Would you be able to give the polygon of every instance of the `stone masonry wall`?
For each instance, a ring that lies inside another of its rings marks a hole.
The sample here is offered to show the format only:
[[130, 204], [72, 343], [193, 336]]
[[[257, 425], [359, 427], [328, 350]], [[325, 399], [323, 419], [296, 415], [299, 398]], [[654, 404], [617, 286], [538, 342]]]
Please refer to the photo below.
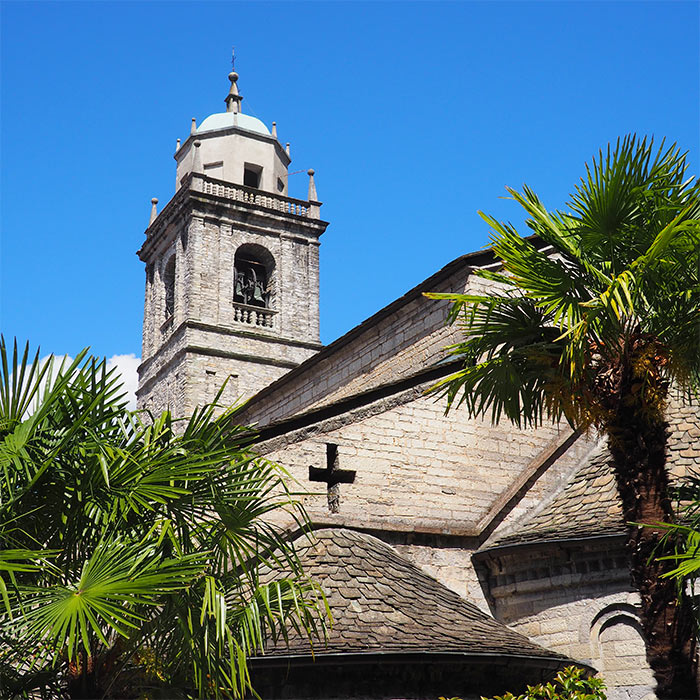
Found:
[[311, 236], [286, 231], [282, 221], [267, 222], [280, 228], [269, 229], [247, 226], [243, 222], [204, 217], [191, 234], [193, 249], [191, 254], [194, 268], [194, 292], [189, 317], [208, 324], [236, 328], [233, 303], [234, 259], [236, 251], [242, 244], [253, 244], [267, 249], [276, 263], [271, 271], [271, 309], [275, 311], [272, 329], [262, 329], [275, 336], [319, 344], [318, 323], [318, 240]]
[[[609, 687], [610, 700], [639, 700], [650, 695], [655, 682], [646, 661], [645, 648], [638, 617], [639, 595], [631, 589], [627, 557], [624, 550], [625, 529], [609, 456], [602, 443], [595, 456], [580, 469], [564, 489], [551, 495], [530, 516], [517, 519], [503, 538], [497, 532], [488, 549], [475, 557], [487, 567], [492, 613], [499, 619], [548, 647], [590, 663], [599, 670]], [[667, 464], [671, 476], [678, 479], [690, 472], [700, 473], [700, 407], [682, 401], [677, 392], [672, 392], [667, 411], [669, 426], [669, 446]]]
[[[450, 303], [441, 300], [437, 301], [409, 292], [406, 299], [398, 300], [387, 315], [375, 321], [370, 319], [352, 332], [354, 336], [348, 343], [341, 339], [330, 346], [328, 355], [322, 354], [312, 360], [305, 372], [283, 380], [269, 395], [255, 400], [243, 415], [246, 422], [264, 425], [305, 410], [325, 405], [357, 393], [407, 377], [445, 358], [445, 347], [460, 339], [459, 327], [445, 325]], [[468, 264], [456, 261], [450, 274], [444, 275], [433, 284], [429, 280], [419, 286], [427, 291], [444, 292], [454, 291], [480, 293], [490, 283], [469, 274]]]
[[151, 386], [149, 391], [139, 398], [138, 407], [151, 412], [155, 416], [169, 409], [174, 416], [181, 416], [186, 415], [187, 400], [186, 385], [186, 367], [183, 355], [175, 358], [167, 367], [167, 371], [162, 373]]
[[[501, 511], [489, 513], [516, 477], [562, 436], [558, 427], [549, 425], [536, 430], [509, 429], [507, 433], [487, 420], [468, 420], [462, 411], [454, 411], [445, 417], [442, 405], [423, 395], [421, 387], [259, 444], [258, 450], [287, 469], [305, 495], [302, 500], [312, 520], [318, 524], [352, 527], [372, 531], [380, 537], [395, 537], [400, 550], [452, 589], [478, 603], [485, 604], [469, 556], [478, 547], [480, 534], [497, 518], [507, 522], [533, 507], [569, 474], [588, 447], [581, 443], [537, 478]], [[340, 512], [330, 513], [326, 483], [309, 481], [309, 467], [325, 468], [328, 443], [337, 445], [338, 469], [356, 471], [354, 483], [340, 485]], [[432, 543], [400, 538], [409, 533], [437, 537]]]
[[639, 623], [639, 595], [630, 588], [629, 573], [622, 537], [593, 543], [566, 546], [522, 549], [499, 555], [495, 551], [489, 564], [492, 609], [496, 619], [549, 649], [571, 656], [596, 668], [608, 686], [608, 700], [653, 700], [655, 681], [646, 660], [645, 647]]
[[[159, 231], [157, 218], [149, 233], [142, 256], [147, 264], [144, 321], [143, 363], [139, 369], [139, 407], [170, 406], [177, 416], [186, 416], [196, 407], [212, 401], [225, 378], [232, 377], [221, 400], [232, 403], [252, 395], [315, 353], [320, 347], [318, 313], [318, 237], [327, 225], [323, 222], [265, 211], [252, 204], [206, 201], [205, 195], [195, 194], [188, 200], [185, 191], [178, 193]], [[236, 250], [245, 243], [264, 247], [275, 261], [270, 273], [272, 304], [266, 319], [272, 318], [271, 325], [259, 325], [253, 317], [241, 316], [233, 300], [234, 260]], [[175, 311], [171, 318], [165, 319], [163, 267], [173, 254], [176, 258]], [[175, 400], [167, 398], [168, 387], [174, 380], [168, 375], [176, 369], [182, 396]]]
[[270, 383], [284, 374], [289, 369], [279, 366], [260, 363], [254, 374], [250, 371], [251, 362], [229, 358], [188, 353], [186, 362], [187, 366], [186, 400], [184, 408], [186, 416], [196, 407], [212, 402], [224, 381], [228, 379], [225, 390], [218, 402], [223, 408], [242, 402], [245, 398], [255, 392], [261, 382]]

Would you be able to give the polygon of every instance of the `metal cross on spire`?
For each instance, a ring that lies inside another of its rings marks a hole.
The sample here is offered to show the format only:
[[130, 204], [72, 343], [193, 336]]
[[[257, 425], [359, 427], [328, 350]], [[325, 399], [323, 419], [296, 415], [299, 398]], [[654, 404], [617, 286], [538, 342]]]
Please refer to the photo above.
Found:
[[239, 94], [236, 83], [238, 79], [238, 75], [235, 71], [235, 50], [232, 46], [231, 61], [232, 69], [228, 76], [231, 83], [230, 91], [225, 100], [227, 107], [227, 112], [240, 113], [240, 105], [242, 98]]

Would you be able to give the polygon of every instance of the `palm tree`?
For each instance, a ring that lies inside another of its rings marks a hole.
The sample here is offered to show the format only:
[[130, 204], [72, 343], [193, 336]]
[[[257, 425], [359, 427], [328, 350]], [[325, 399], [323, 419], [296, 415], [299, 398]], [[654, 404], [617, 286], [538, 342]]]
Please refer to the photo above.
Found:
[[694, 637], [686, 600], [679, 602], [673, 582], [661, 577], [673, 566], [667, 561], [655, 561], [661, 531], [634, 525], [673, 522], [665, 464], [667, 433], [664, 411], [671, 384], [689, 391], [700, 387], [700, 187], [686, 178], [686, 159], [676, 146], [654, 149], [653, 142], [630, 135], [598, 155], [571, 197], [569, 212], [549, 212], [531, 189], [508, 190], [528, 215], [529, 238], [521, 238], [513, 226], [481, 214], [491, 229], [491, 248], [502, 265], [502, 272], [474, 271], [494, 284], [489, 294], [432, 294], [452, 301], [451, 320], [463, 323], [465, 340], [449, 350], [465, 361], [462, 369], [433, 388], [447, 395], [448, 408], [462, 403], [472, 416], [490, 412], [494, 422], [504, 417], [518, 425], [536, 425], [547, 419], [565, 419], [575, 428], [595, 427], [607, 436], [627, 528], [632, 581], [641, 594], [641, 620], [647, 644], [647, 657], [657, 679], [659, 697], [698, 697], [693, 673]]
[[[261, 650], [266, 637], [285, 637], [289, 628], [323, 638], [326, 603], [317, 585], [304, 577], [294, 548], [270, 519], [284, 510], [305, 527], [304, 514], [285, 486], [285, 475], [278, 466], [253, 455], [245, 430], [230, 427], [230, 410], [215, 418], [213, 405], [203, 408], [176, 429], [169, 413], [145, 420], [126, 409], [119, 378], [83, 351], [74, 361], [57, 367], [53, 360], [42, 365], [38, 352], [31, 362], [28, 353], [8, 352], [3, 339], [0, 343], [0, 591], [4, 613], [0, 619], [0, 695], [4, 697], [79, 698], [142, 697], [243, 697], [250, 687], [246, 658]], [[260, 568], [292, 572], [273, 583], [261, 583]]]
[[690, 599], [695, 617], [696, 630], [700, 631], [700, 558], [700, 471], [692, 469], [670, 489], [678, 504], [679, 517], [676, 522], [665, 524], [662, 529], [666, 532], [665, 538], [671, 541], [672, 547], [662, 558], [673, 563], [674, 568], [664, 574], [664, 578], [672, 578], [679, 584], [679, 590], [690, 592]]

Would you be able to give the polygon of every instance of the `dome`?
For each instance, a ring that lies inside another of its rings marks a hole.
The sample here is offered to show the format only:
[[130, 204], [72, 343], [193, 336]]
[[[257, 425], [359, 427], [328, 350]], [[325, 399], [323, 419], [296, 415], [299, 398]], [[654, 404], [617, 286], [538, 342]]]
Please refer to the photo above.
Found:
[[205, 132], [234, 127], [235, 126], [250, 131], [270, 136], [269, 130], [262, 121], [252, 116], [240, 113], [225, 112], [213, 114], [208, 117], [201, 123], [197, 129], [197, 133]]

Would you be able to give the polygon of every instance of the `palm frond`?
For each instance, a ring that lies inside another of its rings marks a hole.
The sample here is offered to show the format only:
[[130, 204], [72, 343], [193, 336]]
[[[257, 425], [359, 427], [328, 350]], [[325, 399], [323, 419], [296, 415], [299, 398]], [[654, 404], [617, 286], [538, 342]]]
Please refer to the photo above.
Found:
[[[521, 193], [508, 188], [510, 194], [529, 216], [527, 225], [547, 247], [521, 237], [513, 227], [481, 213], [491, 229], [491, 247], [504, 272], [479, 274], [494, 283], [492, 291], [478, 295], [426, 295], [452, 301], [448, 321], [461, 324], [466, 340], [447, 349], [450, 355], [464, 359], [465, 368], [438, 383], [433, 390], [447, 397], [447, 407], [465, 405], [473, 415], [487, 410], [495, 420], [502, 415], [519, 424], [538, 421], [540, 412], [556, 420], [565, 414], [569, 420], [602, 421], [607, 409], [591, 382], [599, 368], [619, 363], [632, 337], [654, 338], [654, 347], [663, 348], [664, 363], [657, 375], [700, 391], [700, 186], [686, 177], [686, 159], [676, 146], [654, 148], [654, 141], [628, 136], [599, 153], [571, 197], [571, 213], [550, 212], [526, 185]], [[570, 398], [563, 397], [568, 382]]]
[[[3, 343], [0, 352], [0, 595], [6, 614], [0, 623], [5, 653], [0, 649], [0, 664], [19, 663], [22, 678], [31, 686], [51, 664], [66, 674], [69, 659], [74, 673], [91, 673], [90, 668], [113, 668], [110, 683], [144, 663], [157, 670], [159, 682], [177, 684], [201, 696], [242, 697], [249, 688], [247, 659], [267, 636], [280, 634], [280, 625], [288, 624], [309, 639], [323, 629], [317, 588], [304, 579], [297, 551], [272, 516], [280, 510], [303, 531], [309, 525], [302, 507], [287, 485], [289, 475], [276, 465], [253, 454], [251, 431], [232, 424], [232, 410], [209, 404], [178, 425], [167, 412], [153, 418], [126, 410], [120, 379], [101, 362], [81, 353], [75, 361], [41, 363], [38, 352], [32, 361], [28, 348], [10, 357]], [[289, 571], [289, 588], [272, 597], [258, 581], [261, 566]], [[134, 678], [154, 678], [152, 672], [139, 671]], [[107, 654], [110, 664], [96, 663]]]
[[115, 632], [125, 637], [129, 636], [129, 629], [136, 629], [143, 618], [140, 607], [157, 605], [162, 594], [180, 590], [189, 586], [194, 578], [202, 572], [207, 552], [193, 554], [170, 560], [163, 560], [154, 549], [139, 542], [129, 542], [117, 537], [103, 540], [85, 561], [80, 576], [72, 580], [58, 581], [51, 585], [19, 587], [22, 599], [14, 611], [15, 634], [24, 635], [53, 650], [55, 655], [66, 654], [69, 660], [75, 658], [81, 647], [89, 655], [92, 651], [91, 638], [95, 637], [105, 644], [109, 644], [108, 636]]

